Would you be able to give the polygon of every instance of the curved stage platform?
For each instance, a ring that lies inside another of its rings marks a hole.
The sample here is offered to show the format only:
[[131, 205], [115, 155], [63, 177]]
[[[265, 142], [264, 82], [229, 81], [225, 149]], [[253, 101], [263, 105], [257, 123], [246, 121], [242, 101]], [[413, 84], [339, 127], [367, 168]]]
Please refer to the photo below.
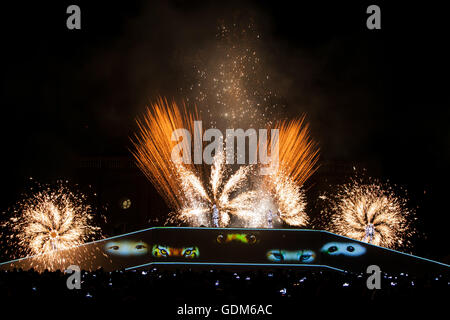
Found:
[[155, 227], [88, 243], [82, 246], [55, 252], [51, 254], [23, 258], [0, 263], [0, 269], [21, 268], [25, 270], [32, 268], [39, 270], [45, 265], [52, 264], [52, 268], [64, 270], [71, 265], [76, 265], [85, 270], [93, 270], [101, 267], [107, 271], [122, 269], [129, 270], [141, 268], [149, 268], [153, 265], [204, 266], [281, 267], [325, 268], [343, 272], [366, 272], [368, 265], [377, 265], [385, 272], [406, 272], [412, 274], [440, 273], [448, 274], [450, 266], [442, 263], [365, 243], [319, 230], [223, 228]]

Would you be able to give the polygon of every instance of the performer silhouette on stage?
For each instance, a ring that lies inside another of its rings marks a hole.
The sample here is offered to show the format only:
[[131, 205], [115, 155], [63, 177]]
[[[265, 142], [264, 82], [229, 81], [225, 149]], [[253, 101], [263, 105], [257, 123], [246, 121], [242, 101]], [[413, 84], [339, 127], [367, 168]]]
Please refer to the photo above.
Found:
[[267, 227], [269, 228], [273, 228], [273, 215], [272, 210], [269, 209], [267, 217]]
[[371, 243], [373, 240], [374, 235], [375, 231], [374, 225], [371, 223], [369, 223], [366, 227], [365, 231], [365, 235], [363, 241], [367, 241], [365, 240], [368, 239], [368, 243]]
[[217, 205], [213, 205], [213, 212], [212, 214], [213, 226], [217, 228], [219, 227], [219, 211], [216, 206]]

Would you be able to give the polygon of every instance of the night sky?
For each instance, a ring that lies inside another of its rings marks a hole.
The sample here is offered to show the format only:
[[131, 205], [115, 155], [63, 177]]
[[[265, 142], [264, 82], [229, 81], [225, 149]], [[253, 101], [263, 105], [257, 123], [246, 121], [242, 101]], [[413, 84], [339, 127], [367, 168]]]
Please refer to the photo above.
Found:
[[[312, 135], [320, 144], [322, 161], [341, 161], [367, 164], [368, 174], [402, 186], [408, 190], [412, 206], [416, 206], [423, 238], [418, 241], [416, 251], [422, 255], [442, 259], [450, 254], [447, 237], [450, 220], [448, 188], [450, 151], [448, 76], [449, 72], [448, 26], [446, 12], [437, 5], [415, 6], [407, 2], [403, 4], [357, 1], [304, 2], [258, 1], [168, 1], [132, 1], [113, 3], [105, 1], [59, 1], [54, 4], [33, 2], [2, 6], [0, 24], [2, 49], [1, 128], [3, 170], [0, 209], [4, 211], [17, 200], [29, 176], [46, 183], [58, 178], [73, 178], [75, 161], [80, 157], [111, 156], [129, 156], [130, 138], [136, 128], [134, 120], [151, 100], [159, 95], [178, 98], [190, 71], [190, 57], [208, 48], [213, 42], [218, 20], [232, 21], [235, 16], [252, 16], [263, 37], [261, 54], [269, 71], [274, 77], [274, 87], [283, 99], [284, 106], [278, 111], [282, 117], [297, 116], [306, 111], [311, 125]], [[66, 30], [66, 11], [69, 4], [79, 4], [82, 12], [82, 30]], [[379, 4], [382, 12], [382, 30], [366, 29], [366, 9], [369, 4]]]

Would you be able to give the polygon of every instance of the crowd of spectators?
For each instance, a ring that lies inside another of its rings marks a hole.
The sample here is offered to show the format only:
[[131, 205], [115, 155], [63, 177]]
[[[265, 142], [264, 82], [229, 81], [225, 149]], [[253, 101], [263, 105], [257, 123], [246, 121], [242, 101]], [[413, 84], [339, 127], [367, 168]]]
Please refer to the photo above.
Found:
[[69, 290], [66, 283], [69, 275], [61, 271], [39, 273], [32, 270], [0, 271], [0, 301], [6, 305], [20, 301], [39, 305], [68, 303], [88, 306], [99, 305], [132, 305], [141, 307], [159, 308], [174, 313], [178, 306], [191, 305], [208, 305], [219, 306], [225, 304], [242, 304], [273, 305], [273, 312], [281, 313], [294, 310], [304, 312], [304, 308], [316, 306], [340, 306], [345, 308], [357, 305], [376, 306], [392, 304], [400, 306], [409, 306], [426, 301], [440, 302], [448, 300], [450, 290], [450, 280], [448, 276], [440, 274], [417, 277], [407, 273], [393, 274], [381, 274], [381, 289], [369, 290], [366, 283], [368, 275], [322, 270], [286, 269], [264, 270], [184, 269], [169, 269], [151, 268], [126, 271], [107, 272], [101, 269], [89, 272], [82, 271], [80, 289]]

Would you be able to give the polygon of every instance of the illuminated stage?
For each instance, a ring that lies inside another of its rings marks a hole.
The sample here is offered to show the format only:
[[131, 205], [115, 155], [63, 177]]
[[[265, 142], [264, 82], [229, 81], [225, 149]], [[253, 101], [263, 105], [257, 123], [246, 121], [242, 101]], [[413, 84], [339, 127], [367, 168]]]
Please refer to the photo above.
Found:
[[[198, 266], [273, 267], [284, 267], [323, 268], [339, 271], [365, 272], [369, 265], [378, 265], [384, 272], [405, 272], [413, 274], [424, 274], [429, 272], [448, 273], [450, 266], [442, 263], [357, 241], [320, 230], [276, 229], [203, 228], [166, 227], [155, 227], [88, 243], [79, 247], [59, 251], [55, 253], [58, 257], [55, 267], [63, 270], [72, 265], [77, 265], [82, 269], [93, 270], [101, 267], [107, 271], [122, 269], [129, 270], [140, 268], [148, 268], [154, 265]], [[0, 264], [1, 269], [21, 268], [25, 270], [39, 265], [42, 255], [8, 261]]]

